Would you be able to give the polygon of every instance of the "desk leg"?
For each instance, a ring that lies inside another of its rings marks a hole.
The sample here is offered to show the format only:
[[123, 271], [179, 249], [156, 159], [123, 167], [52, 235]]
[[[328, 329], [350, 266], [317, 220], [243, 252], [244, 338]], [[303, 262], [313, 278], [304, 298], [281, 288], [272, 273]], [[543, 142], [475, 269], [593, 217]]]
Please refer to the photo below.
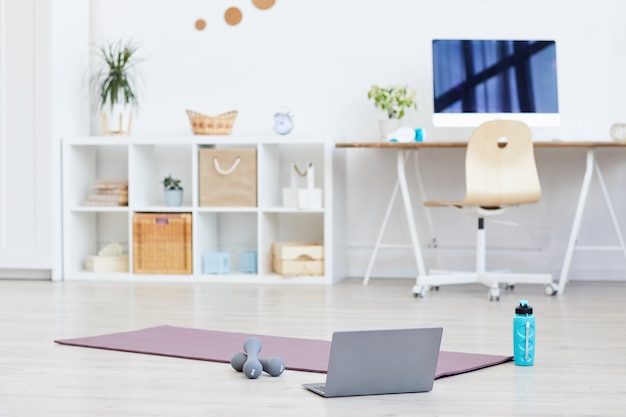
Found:
[[[427, 201], [427, 196], [424, 184], [420, 166], [419, 161], [419, 152], [414, 150], [413, 155], [414, 156], [413, 161], [415, 169], [415, 181], [417, 185], [421, 203]], [[428, 231], [430, 234], [429, 247], [437, 248], [437, 243], [434, 226], [434, 223], [432, 219], [431, 210], [426, 209], [422, 210], [428, 227]], [[439, 259], [438, 261], [438, 267], [439, 265]]]
[[422, 256], [421, 249], [416, 227], [415, 220], [406, 178], [405, 163], [405, 157], [404, 153], [409, 151], [403, 151], [399, 150], [397, 154], [397, 170], [398, 180], [403, 200], [410, 236], [418, 271], [418, 282], [420, 276], [426, 276], [425, 268]]
[[614, 210], [613, 205], [611, 200], [598, 163], [595, 163], [595, 170], [597, 178], [604, 196], [605, 200], [613, 225], [615, 231], [618, 238], [620, 244], [620, 248], [626, 258], [626, 248], [619, 224]]
[[586, 170], [584, 176], [580, 194], [570, 235], [562, 268], [558, 286], [558, 295], [563, 293], [568, 279], [568, 275], [574, 249], [579, 231], [582, 218], [594, 169], [595, 161], [594, 150], [591, 148], [587, 150], [586, 163]]
[[381, 225], [375, 245], [363, 280], [363, 285], [367, 285], [369, 281], [375, 260], [382, 243], [382, 239], [388, 223], [395, 200], [396, 200], [399, 188], [399, 180], [396, 180], [396, 182], [389, 202], [386, 210], [383, 222]]
[[[425, 275], [425, 269], [417, 235], [416, 227], [406, 179], [406, 164], [411, 151], [398, 150], [397, 155], [397, 179], [392, 192], [374, 247], [363, 281], [363, 285], [368, 285], [373, 267], [379, 250], [382, 245], [382, 240], [399, 190], [402, 189], [402, 196], [408, 223], [411, 240], [411, 245], [413, 249], [419, 275]], [[418, 184], [420, 195], [424, 198], [425, 193], [423, 184], [418, 176]], [[416, 169], [419, 169], [417, 163], [418, 160], [417, 151], [413, 151], [415, 158]], [[429, 226], [432, 232], [432, 220], [428, 216]], [[434, 233], [432, 233], [434, 242]]]

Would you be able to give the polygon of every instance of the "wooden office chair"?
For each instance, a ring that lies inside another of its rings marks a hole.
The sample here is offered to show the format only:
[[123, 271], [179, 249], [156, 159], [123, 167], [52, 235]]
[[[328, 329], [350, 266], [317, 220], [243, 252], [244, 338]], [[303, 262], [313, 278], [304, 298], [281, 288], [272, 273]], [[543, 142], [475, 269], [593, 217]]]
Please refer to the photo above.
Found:
[[471, 272], [430, 271], [429, 275], [418, 277], [417, 283], [413, 290], [415, 296], [424, 296], [428, 288], [437, 288], [441, 285], [468, 283], [481, 283], [489, 287], [489, 300], [499, 300], [500, 292], [499, 284], [504, 282], [510, 289], [517, 283], [546, 284], [546, 294], [552, 295], [556, 294], [557, 288], [549, 274], [512, 273], [486, 272], [486, 244], [484, 222], [484, 217], [497, 215], [506, 211], [508, 207], [538, 202], [540, 198], [541, 190], [535, 162], [531, 131], [527, 125], [521, 122], [505, 120], [496, 120], [481, 124], [473, 131], [468, 144], [465, 162], [466, 184], [466, 197], [461, 201], [425, 201], [425, 207], [452, 207], [478, 216], [478, 223], [476, 249], [476, 270]]

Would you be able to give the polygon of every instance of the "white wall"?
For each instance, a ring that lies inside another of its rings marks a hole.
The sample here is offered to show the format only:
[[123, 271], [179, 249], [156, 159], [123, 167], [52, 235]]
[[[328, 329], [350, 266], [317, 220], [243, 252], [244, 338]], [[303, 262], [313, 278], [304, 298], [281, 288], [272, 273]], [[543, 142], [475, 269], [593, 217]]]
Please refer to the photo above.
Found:
[[[143, 92], [140, 112], [133, 122], [133, 134], [190, 134], [186, 108], [213, 115], [233, 109], [240, 111], [232, 134], [271, 134], [271, 116], [278, 107], [288, 105], [296, 115], [294, 135], [322, 133], [343, 136], [349, 141], [375, 140], [378, 115], [365, 95], [372, 84], [407, 83], [418, 90], [419, 111], [408, 114], [405, 124], [425, 127], [428, 140], [463, 140], [470, 134], [467, 129], [436, 129], [431, 126], [432, 90], [430, 45], [433, 38], [539, 38], [556, 40], [562, 127], [535, 130], [536, 139], [607, 140], [611, 123], [626, 120], [626, 85], [623, 74], [626, 63], [626, 27], [622, 24], [626, 3], [620, 0], [598, 0], [583, 3], [564, 0], [360, 0], [319, 0], [312, 2], [278, 0], [273, 8], [261, 12], [249, 1], [227, 0], [91, 0], [91, 40], [97, 42], [125, 37], [137, 40], [145, 49]], [[584, 150], [539, 150], [537, 155], [544, 192], [541, 203], [513, 211], [505, 218], [521, 222], [518, 228], [490, 224], [489, 243], [498, 246], [514, 244], [530, 250], [520, 253], [499, 251], [491, 266], [512, 266], [522, 269], [547, 269], [556, 274], [560, 268], [582, 176]], [[345, 152], [348, 165], [348, 236], [350, 268], [354, 276], [362, 274], [395, 177], [393, 152], [352, 150]], [[462, 151], [438, 150], [422, 155], [426, 186], [432, 197], [463, 197]], [[617, 254], [575, 256], [572, 273], [574, 279], [624, 279], [626, 262]], [[441, 209], [432, 211], [440, 242], [469, 247], [473, 244], [474, 220]], [[600, 157], [621, 223], [626, 225], [626, 197], [621, 197], [623, 151], [606, 151]], [[582, 238], [597, 243], [615, 243], [603, 205], [594, 203], [587, 209]], [[384, 276], [414, 276], [416, 268], [406, 252], [385, 252], [374, 274]], [[460, 266], [472, 263], [472, 252], [465, 250], [442, 250], [442, 260]], [[389, 240], [409, 242], [402, 221], [403, 211], [396, 209]], [[225, 24], [222, 13], [233, 5], [243, 11], [243, 21], [235, 27]], [[206, 19], [207, 29], [198, 32], [193, 25], [197, 18]], [[91, 132], [98, 135], [100, 128], [93, 117]], [[429, 265], [434, 261], [433, 252], [427, 252]]]

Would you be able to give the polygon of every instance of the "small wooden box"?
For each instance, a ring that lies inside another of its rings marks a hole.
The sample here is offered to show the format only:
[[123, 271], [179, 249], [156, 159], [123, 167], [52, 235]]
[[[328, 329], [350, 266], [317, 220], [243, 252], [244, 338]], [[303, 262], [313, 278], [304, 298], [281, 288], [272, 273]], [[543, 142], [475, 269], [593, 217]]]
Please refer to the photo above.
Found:
[[92, 256], [88, 256], [85, 262], [85, 269], [90, 272], [105, 272], [109, 273], [114, 272], [129, 272], [129, 259], [128, 255], [110, 256], [102, 256], [94, 255]]
[[324, 275], [324, 246], [318, 243], [306, 242], [281, 242], [279, 243], [274, 243], [272, 249], [272, 265], [273, 271], [281, 275], [288, 276], [310, 275], [315, 276]]

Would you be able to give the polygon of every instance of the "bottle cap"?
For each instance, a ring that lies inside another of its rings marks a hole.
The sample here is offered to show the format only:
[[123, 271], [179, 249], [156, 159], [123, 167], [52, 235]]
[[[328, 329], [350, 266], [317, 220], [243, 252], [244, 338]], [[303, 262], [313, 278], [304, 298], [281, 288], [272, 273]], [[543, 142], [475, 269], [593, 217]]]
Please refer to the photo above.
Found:
[[524, 300], [519, 300], [519, 306], [516, 307], [515, 312], [517, 314], [531, 314], [533, 313], [533, 309], [532, 307], [528, 305], [528, 301]]

